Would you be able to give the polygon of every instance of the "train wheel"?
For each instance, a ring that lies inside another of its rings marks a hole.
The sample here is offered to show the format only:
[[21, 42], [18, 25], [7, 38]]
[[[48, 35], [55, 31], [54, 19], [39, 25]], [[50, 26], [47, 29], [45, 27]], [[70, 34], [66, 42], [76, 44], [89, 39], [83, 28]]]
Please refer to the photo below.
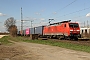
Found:
[[46, 37], [49, 38], [49, 36]]
[[48, 37], [51, 39], [52, 37], [53, 36]]
[[60, 40], [64, 40], [65, 38], [64, 39], [65, 36], [63, 34], [62, 36], [58, 36], [59, 41]]
[[66, 36], [64, 36], [64, 39], [66, 40], [70, 39]]
[[78, 41], [78, 37], [74, 37], [74, 40], [77, 41]]
[[61, 40], [65, 39], [61, 36], [57, 39]]
[[60, 40], [61, 40], [61, 37], [57, 38]]

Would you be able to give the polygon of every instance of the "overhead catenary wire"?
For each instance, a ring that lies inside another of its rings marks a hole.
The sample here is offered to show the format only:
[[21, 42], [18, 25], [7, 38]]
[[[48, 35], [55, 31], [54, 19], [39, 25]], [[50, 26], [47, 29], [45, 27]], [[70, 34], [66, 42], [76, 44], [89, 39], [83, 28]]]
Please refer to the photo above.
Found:
[[[54, 12], [58, 12], [59, 11], [60, 12], [64, 9], [76, 2], [78, 0], [75, 0], [73, 1], [60, 9]], [[52, 16], [52, 15], [51, 14], [51, 16]]]
[[[90, 8], [90, 7], [88, 8], [86, 8], [73, 12], [60, 16], [58, 17], [64, 17], [69, 15], [72, 14], [83, 11]], [[78, 0], [75, 0], [73, 1], [67, 5], [56, 11], [60, 11], [59, 12], [71, 5], [77, 1]]]
[[83, 11], [89, 9], [90, 9], [90, 7], [85, 8], [74, 12], [73, 12], [60, 16], [59, 17], [67, 16], [71, 14], [72, 14]]
[[57, 11], [61, 11], [71, 5], [77, 1], [78, 0], [75, 0], [73, 1], [62, 8]]
[[[80, 10], [77, 10], [77, 11], [66, 14], [60, 16], [58, 17], [63, 17], [76, 13], [81, 12], [85, 10], [90, 9], [90, 7], [86, 7], [88, 8], [84, 8]], [[66, 6], [65, 7], [67, 7], [73, 3], [77, 1], [78, 0], [75, 0]], [[61, 11], [62, 11], [64, 7], [61, 9]], [[81, 17], [80, 15], [79, 19]], [[57, 16], [56, 18], [58, 18]], [[85, 16], [85, 15], [84, 14], [84, 16]]]
[[[65, 6], [55, 12], [59, 11], [59, 12], [76, 2], [77, 0], [74, 0]], [[32, 24], [32, 23], [31, 23]], [[32, 25], [31, 25], [32, 26]]]

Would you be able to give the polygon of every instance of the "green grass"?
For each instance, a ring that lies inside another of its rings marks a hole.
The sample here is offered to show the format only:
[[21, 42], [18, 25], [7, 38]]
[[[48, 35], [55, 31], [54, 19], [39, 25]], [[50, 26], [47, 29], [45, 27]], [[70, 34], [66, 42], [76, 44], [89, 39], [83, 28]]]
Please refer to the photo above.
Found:
[[[82, 51], [90, 53], [90, 46], [84, 45], [75, 44], [71, 43], [64, 42], [60, 42], [48, 40], [31, 40], [27, 37], [6, 37], [2, 38], [3, 41], [2, 42], [8, 43], [8, 40], [12, 40], [18, 42], [22, 41], [22, 42], [35, 43], [48, 45], [61, 47], [64, 48], [75, 50]], [[0, 38], [0, 40], [1, 40], [1, 39]]]
[[3, 45], [8, 45], [12, 42], [8, 41], [9, 39], [9, 37], [7, 36], [3, 36], [5, 37], [0, 38], [0, 44]]
[[49, 40], [29, 40], [27, 41], [27, 40], [23, 42], [29, 42], [42, 44], [49, 45], [56, 46], [69, 49], [75, 50], [82, 51], [90, 53], [90, 46], [82, 45], [69, 43], [63, 42], [57, 42]]
[[11, 39], [15, 41], [20, 41], [32, 43], [35, 43], [48, 45], [56, 46], [69, 49], [81, 51], [88, 52], [90, 53], [90, 46], [84, 45], [75, 44], [71, 43], [64, 42], [60, 42], [48, 40], [31, 40], [27, 37], [15, 37], [17, 38], [12, 39], [14, 38]]

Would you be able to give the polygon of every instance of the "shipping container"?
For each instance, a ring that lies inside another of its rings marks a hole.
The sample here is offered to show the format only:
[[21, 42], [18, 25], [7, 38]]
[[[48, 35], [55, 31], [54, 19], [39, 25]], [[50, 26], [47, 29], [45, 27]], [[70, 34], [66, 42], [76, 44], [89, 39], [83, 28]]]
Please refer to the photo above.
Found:
[[30, 28], [30, 34], [35, 34], [35, 28]]
[[45, 26], [38, 26], [40, 27], [35, 27], [35, 34], [43, 35], [43, 27]]
[[30, 35], [30, 28], [27, 28], [25, 32], [26, 35]]

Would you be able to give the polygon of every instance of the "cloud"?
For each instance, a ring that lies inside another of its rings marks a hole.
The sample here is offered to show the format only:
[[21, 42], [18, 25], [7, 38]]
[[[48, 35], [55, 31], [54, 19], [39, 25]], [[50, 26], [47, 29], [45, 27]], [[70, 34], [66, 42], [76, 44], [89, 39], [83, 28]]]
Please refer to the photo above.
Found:
[[89, 12], [86, 16], [86, 17], [90, 17], [90, 13]]
[[41, 15], [41, 13], [36, 12], [35, 14], [37, 15]]
[[41, 10], [41, 12], [44, 12], [44, 10]]
[[0, 13], [0, 16], [6, 16], [6, 14]]
[[57, 12], [53, 12], [53, 14], [57, 14]]
[[39, 19], [42, 20], [46, 20], [43, 18]]
[[5, 28], [5, 26], [0, 26], [0, 28]]
[[37, 20], [37, 18], [33, 18], [32, 20]]
[[33, 27], [34, 25], [34, 27], [46, 25], [49, 23], [46, 22], [42, 22], [38, 23], [34, 23]]
[[16, 20], [18, 22], [22, 20]]

